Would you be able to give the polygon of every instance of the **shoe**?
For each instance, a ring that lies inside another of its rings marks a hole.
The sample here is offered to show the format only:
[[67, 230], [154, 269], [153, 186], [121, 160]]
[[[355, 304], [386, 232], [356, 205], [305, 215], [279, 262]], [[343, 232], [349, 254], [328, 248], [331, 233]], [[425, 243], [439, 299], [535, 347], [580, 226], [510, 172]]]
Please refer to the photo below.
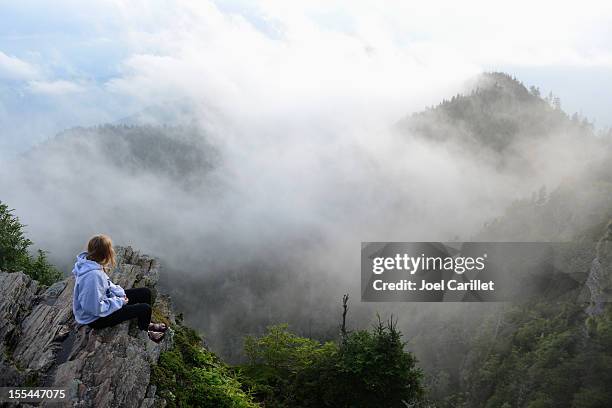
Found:
[[148, 330], [151, 331], [163, 333], [164, 332], [167, 330], [167, 326], [163, 323], [150, 323], [148, 327]]
[[158, 332], [152, 331], [148, 331], [148, 335], [149, 339], [156, 343], [160, 343], [163, 339], [165, 337], [165, 333]]

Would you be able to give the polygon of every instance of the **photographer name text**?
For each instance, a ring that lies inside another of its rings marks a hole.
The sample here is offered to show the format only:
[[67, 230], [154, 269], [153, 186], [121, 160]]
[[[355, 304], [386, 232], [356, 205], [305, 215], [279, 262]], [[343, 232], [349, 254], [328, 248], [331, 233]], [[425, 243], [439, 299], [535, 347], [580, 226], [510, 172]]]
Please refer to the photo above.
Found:
[[395, 282], [386, 282], [382, 280], [373, 280], [373, 289], [377, 291], [447, 291], [494, 291], [495, 282], [491, 281], [471, 280], [466, 282], [462, 282], [455, 279], [443, 280], [436, 282], [430, 282], [423, 280], [421, 280], [419, 285], [418, 282], [405, 279]]

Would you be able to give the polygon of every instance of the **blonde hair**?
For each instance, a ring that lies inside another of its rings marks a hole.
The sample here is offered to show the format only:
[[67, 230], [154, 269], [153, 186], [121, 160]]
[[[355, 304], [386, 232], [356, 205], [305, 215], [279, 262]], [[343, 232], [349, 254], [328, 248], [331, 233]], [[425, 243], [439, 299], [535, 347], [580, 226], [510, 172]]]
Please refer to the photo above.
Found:
[[110, 237], [104, 234], [100, 234], [92, 237], [89, 241], [87, 247], [87, 259], [94, 261], [102, 265], [105, 270], [108, 267], [114, 267], [116, 264], [116, 259], [115, 252], [112, 245], [112, 241]]

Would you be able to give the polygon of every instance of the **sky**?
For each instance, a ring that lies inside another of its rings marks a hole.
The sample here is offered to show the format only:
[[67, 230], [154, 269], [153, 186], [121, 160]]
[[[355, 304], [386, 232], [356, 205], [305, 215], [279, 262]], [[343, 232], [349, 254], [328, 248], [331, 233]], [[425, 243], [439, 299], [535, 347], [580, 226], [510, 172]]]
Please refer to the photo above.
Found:
[[612, 126], [612, 32], [612, 4], [604, 1], [563, 2], [547, 1], [430, 1], [426, 2], [304, 1], [218, 1], [59, 0], [52, 2], [26, 0], [0, 3], [0, 158], [13, 155], [67, 128], [125, 121], [135, 117], [164, 122], [195, 120], [209, 126], [218, 126], [218, 118], [238, 127], [264, 123], [282, 127], [286, 118], [307, 121], [322, 114], [345, 121], [354, 117], [356, 126], [383, 126], [459, 91], [461, 82], [483, 71], [506, 71], [525, 83], [560, 96], [565, 111], [582, 113], [600, 127]]

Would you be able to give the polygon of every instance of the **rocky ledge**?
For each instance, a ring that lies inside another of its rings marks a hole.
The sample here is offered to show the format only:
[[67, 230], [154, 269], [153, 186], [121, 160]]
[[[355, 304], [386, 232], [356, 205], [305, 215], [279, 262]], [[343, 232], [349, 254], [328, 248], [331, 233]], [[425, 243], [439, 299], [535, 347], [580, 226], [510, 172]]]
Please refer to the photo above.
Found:
[[[173, 338], [171, 329], [162, 343], [158, 345], [148, 340], [146, 333], [139, 331], [135, 322], [126, 322], [112, 328], [97, 330], [76, 324], [72, 312], [72, 298], [74, 278], [70, 277], [47, 288], [40, 287], [37, 282], [20, 272], [12, 273], [0, 272], [0, 386], [30, 386], [66, 388], [69, 400], [64, 406], [89, 407], [141, 407], [164, 406], [164, 401], [155, 397], [155, 385], [150, 384], [151, 366], [157, 362], [161, 352], [170, 348]], [[117, 248], [118, 264], [110, 274], [111, 279], [125, 288], [149, 287], [155, 296], [154, 317], [169, 324], [175, 323], [169, 299], [156, 291], [155, 286], [158, 280], [159, 264], [157, 260], [127, 248]]]

